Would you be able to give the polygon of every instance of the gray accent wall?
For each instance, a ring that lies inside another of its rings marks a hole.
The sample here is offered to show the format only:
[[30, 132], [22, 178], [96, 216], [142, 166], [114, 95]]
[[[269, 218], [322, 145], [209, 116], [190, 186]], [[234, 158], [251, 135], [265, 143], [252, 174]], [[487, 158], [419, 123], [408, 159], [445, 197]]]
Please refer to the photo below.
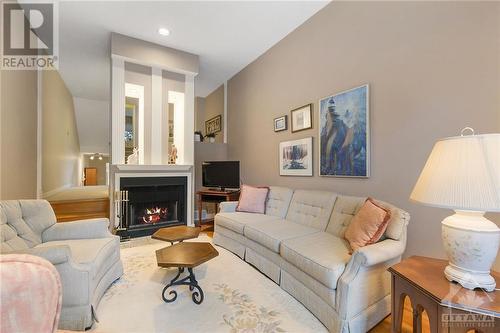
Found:
[[[412, 217], [409, 227], [409, 237], [406, 255], [417, 254], [443, 258], [440, 221], [452, 211], [426, 207], [410, 202], [408, 198], [420, 172], [436, 140], [443, 137], [458, 135], [463, 127], [471, 126], [479, 133], [500, 132], [500, 3], [444, 2], [332, 2], [228, 81], [228, 159], [241, 161], [242, 178], [245, 183], [260, 185], [269, 184], [297, 188], [329, 190], [356, 196], [372, 196], [394, 204], [410, 212]], [[349, 179], [318, 176], [318, 102], [320, 98], [366, 83], [370, 84], [371, 144], [371, 177], [367, 179]], [[313, 136], [314, 177], [279, 177], [278, 145], [282, 141]], [[292, 134], [290, 130], [277, 133], [273, 132], [273, 119], [307, 103], [313, 103], [313, 129]], [[500, 224], [500, 214], [489, 214], [489, 218]], [[500, 261], [497, 257], [496, 269], [500, 271]]]

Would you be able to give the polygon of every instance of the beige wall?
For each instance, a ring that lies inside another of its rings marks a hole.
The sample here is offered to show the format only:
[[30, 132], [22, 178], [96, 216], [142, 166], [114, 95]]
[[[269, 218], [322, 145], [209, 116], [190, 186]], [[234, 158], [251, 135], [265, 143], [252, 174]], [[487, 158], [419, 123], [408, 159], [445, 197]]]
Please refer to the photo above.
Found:
[[194, 110], [195, 114], [195, 131], [199, 131], [203, 134], [205, 131], [205, 98], [201, 97], [196, 97], [195, 100]]
[[0, 199], [25, 199], [36, 198], [37, 175], [37, 71], [1, 71], [1, 98], [0, 121]]
[[[221, 120], [221, 131], [217, 133], [215, 139], [216, 139], [216, 143], [220, 143], [224, 142], [224, 131], [223, 127], [224, 107], [224, 85], [222, 85], [205, 97], [204, 111], [205, 115], [205, 121], [210, 119], [216, 116], [221, 115], [222, 119]], [[206, 134], [205, 130], [205, 126], [203, 123], [203, 129], [202, 133], [205, 135]]]
[[[241, 160], [243, 182], [254, 184], [273, 184], [300, 188], [323, 189], [351, 195], [372, 196], [398, 205], [412, 214], [406, 255], [416, 254], [444, 257], [440, 235], [440, 221], [452, 212], [448, 210], [426, 207], [409, 202], [409, 195], [434, 143], [438, 138], [457, 135], [464, 126], [472, 126], [480, 133], [500, 132], [500, 3], [434, 2], [334, 2], [326, 7], [231, 79], [228, 84], [228, 128], [229, 158]], [[367, 180], [318, 177], [318, 99], [366, 83], [370, 84], [372, 176]], [[280, 177], [278, 167], [278, 144], [282, 141], [314, 136], [314, 177]], [[289, 131], [273, 133], [273, 118], [287, 114], [292, 109], [310, 102], [314, 103], [313, 129], [293, 134]], [[500, 214], [489, 216], [500, 224]], [[496, 269], [500, 271], [500, 261], [497, 257]]]
[[80, 159], [80, 148], [73, 102], [73, 98], [58, 72], [54, 70], [42, 72], [42, 192], [45, 193], [69, 186], [75, 186], [79, 185], [81, 176], [79, 173]]

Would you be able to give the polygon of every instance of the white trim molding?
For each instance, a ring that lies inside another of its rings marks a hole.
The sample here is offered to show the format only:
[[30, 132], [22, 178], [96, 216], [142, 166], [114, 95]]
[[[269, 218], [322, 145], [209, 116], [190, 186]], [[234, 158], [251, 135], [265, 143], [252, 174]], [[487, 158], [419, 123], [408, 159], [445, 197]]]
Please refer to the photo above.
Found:
[[162, 126], [162, 69], [157, 67], [152, 67], [151, 81], [152, 87], [151, 92], [152, 96], [151, 103], [151, 116], [152, 120], [151, 127], [151, 159], [150, 157], [151, 164], [162, 164]]
[[194, 82], [194, 75], [186, 75], [185, 80], [185, 89], [184, 96], [185, 100], [184, 105], [184, 126], [183, 163], [181, 164], [194, 165], [194, 103], [195, 99]]
[[112, 146], [111, 148], [112, 164], [124, 164], [125, 160], [124, 156], [125, 144], [124, 138], [125, 128], [125, 72], [124, 63], [125, 65], [124, 59], [112, 58], [112, 66], [111, 81], [112, 85], [111, 114], [112, 136]]

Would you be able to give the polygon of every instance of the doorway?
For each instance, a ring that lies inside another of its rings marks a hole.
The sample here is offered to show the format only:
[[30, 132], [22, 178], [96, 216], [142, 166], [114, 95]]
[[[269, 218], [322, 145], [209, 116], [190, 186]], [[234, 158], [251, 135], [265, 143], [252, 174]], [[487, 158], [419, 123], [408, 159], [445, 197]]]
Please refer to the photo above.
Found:
[[93, 186], [97, 185], [97, 168], [95, 167], [87, 167], [85, 168], [84, 169], [84, 186]]

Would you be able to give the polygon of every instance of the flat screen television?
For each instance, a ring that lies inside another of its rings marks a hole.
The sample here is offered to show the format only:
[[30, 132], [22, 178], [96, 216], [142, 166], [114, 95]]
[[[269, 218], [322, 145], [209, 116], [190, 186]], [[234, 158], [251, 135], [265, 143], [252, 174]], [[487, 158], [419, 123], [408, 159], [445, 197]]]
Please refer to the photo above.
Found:
[[215, 188], [220, 188], [222, 191], [228, 188], [237, 189], [240, 187], [240, 165], [239, 161], [205, 161], [202, 165], [202, 184], [204, 187]]

